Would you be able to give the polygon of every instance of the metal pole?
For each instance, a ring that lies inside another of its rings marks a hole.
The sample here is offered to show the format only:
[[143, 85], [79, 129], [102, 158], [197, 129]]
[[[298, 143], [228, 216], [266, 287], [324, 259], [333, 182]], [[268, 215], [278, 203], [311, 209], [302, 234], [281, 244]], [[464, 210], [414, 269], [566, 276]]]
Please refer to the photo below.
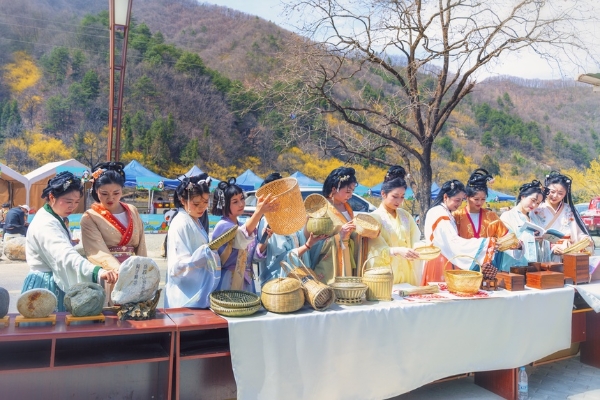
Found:
[[107, 161], [111, 161], [113, 157], [112, 151], [113, 147], [113, 136], [114, 114], [114, 70], [115, 72], [114, 63], [115, 36], [114, 21], [115, 19], [114, 0], [109, 0], [109, 28], [110, 32], [109, 47], [109, 100], [108, 143]]

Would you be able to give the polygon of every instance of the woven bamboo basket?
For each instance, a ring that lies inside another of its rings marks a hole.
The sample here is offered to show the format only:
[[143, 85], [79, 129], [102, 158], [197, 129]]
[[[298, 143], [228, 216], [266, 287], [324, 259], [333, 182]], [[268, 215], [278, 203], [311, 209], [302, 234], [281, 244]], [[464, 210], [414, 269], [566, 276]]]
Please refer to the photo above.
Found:
[[391, 268], [374, 268], [364, 271], [368, 261], [378, 256], [372, 256], [363, 263], [362, 270], [362, 280], [368, 287], [366, 294], [367, 301], [392, 301], [392, 296], [391, 298], [393, 283], [393, 272]]
[[359, 304], [362, 302], [362, 298], [365, 294], [368, 288], [366, 284], [362, 283], [352, 282], [335, 282], [329, 285], [334, 291], [336, 300], [334, 300], [338, 303], [343, 304]]
[[240, 308], [253, 307], [260, 304], [260, 297], [254, 293], [237, 290], [223, 290], [214, 292], [209, 295], [211, 307], [214, 305], [225, 308]]
[[590, 246], [589, 239], [585, 238], [581, 240], [568, 247], [564, 250], [563, 254], [570, 254], [579, 252], [585, 249], [589, 246]]
[[306, 224], [306, 230], [316, 236], [320, 235], [324, 235], [331, 236], [335, 231], [335, 226], [333, 222], [327, 215], [322, 217], [318, 217], [310, 216]]
[[[445, 270], [444, 275], [448, 288], [451, 293], [462, 294], [476, 294], [480, 289], [483, 278], [483, 274], [480, 272], [468, 270], [453, 269], [451, 270]], [[458, 255], [448, 260], [445, 265], [444, 268], [453, 260], [460, 257], [470, 258], [481, 268], [481, 266], [473, 257], [465, 255]]]
[[282, 235], [289, 235], [298, 231], [303, 228], [306, 222], [306, 213], [298, 183], [295, 178], [282, 178], [269, 183], [257, 190], [256, 195], [258, 197], [270, 194], [277, 197], [278, 206], [276, 211], [265, 213], [265, 217], [273, 232]]
[[311, 217], [315, 217], [315, 218], [327, 216], [327, 212], [329, 207], [329, 203], [325, 197], [319, 194], [314, 193], [306, 197], [304, 201], [304, 206], [307, 214]]
[[378, 237], [381, 229], [381, 224], [373, 217], [367, 214], [359, 214], [354, 218], [354, 222], [356, 226], [356, 231], [360, 236], [370, 238], [374, 238]]
[[514, 233], [510, 232], [505, 235], [497, 239], [498, 251], [502, 251], [501, 252], [509, 250], [518, 248], [520, 243], [517, 237]]
[[212, 240], [208, 245], [211, 250], [216, 251], [222, 246], [234, 239], [237, 232], [238, 226], [233, 226], [233, 227], [224, 232], [222, 235], [217, 238]]
[[287, 272], [289, 277], [297, 279], [301, 283], [304, 293], [306, 301], [310, 304], [312, 308], [318, 311], [322, 311], [328, 308], [335, 300], [335, 294], [333, 289], [319, 281], [313, 271], [308, 268], [298, 258], [296, 267], [294, 268], [285, 261], [281, 261], [281, 265]]
[[289, 278], [275, 278], [265, 283], [261, 291], [261, 300], [264, 308], [271, 312], [280, 313], [289, 313], [299, 310], [304, 305], [305, 299], [304, 292], [299, 281], [297, 279]]
[[255, 313], [261, 308], [260, 304], [248, 307], [236, 308], [229, 308], [220, 306], [215, 304], [211, 304], [211, 309], [214, 313], [225, 316], [232, 317], [240, 317], [247, 316], [251, 315]]
[[415, 252], [419, 253], [419, 259], [422, 260], [432, 260], [436, 258], [441, 254], [441, 250], [437, 247], [432, 245], [427, 245], [429, 246], [419, 246], [414, 248]]

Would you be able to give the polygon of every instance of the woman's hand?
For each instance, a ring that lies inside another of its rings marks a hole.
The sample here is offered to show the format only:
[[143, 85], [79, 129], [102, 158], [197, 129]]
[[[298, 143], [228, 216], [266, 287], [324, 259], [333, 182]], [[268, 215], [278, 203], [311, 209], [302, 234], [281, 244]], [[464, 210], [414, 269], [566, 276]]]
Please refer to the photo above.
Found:
[[356, 229], [356, 226], [353, 221], [350, 221], [343, 225], [340, 231], [340, 236], [342, 240], [345, 240], [349, 238], [351, 233]]
[[390, 249], [390, 254], [394, 256], [398, 255], [406, 259], [410, 260], [414, 260], [419, 258], [419, 254], [414, 250], [410, 248], [402, 247], [393, 247], [391, 248]]
[[564, 250], [570, 245], [570, 242], [567, 240], [565, 240], [560, 243], [555, 244], [552, 248], [552, 253], [555, 254], [560, 255], [564, 254]]
[[276, 211], [278, 207], [278, 199], [269, 193], [265, 196], [261, 196], [257, 197], [257, 201], [255, 213], [261, 216], [265, 214], [264, 213]]
[[117, 270], [111, 270], [101, 269], [99, 272], [99, 278], [100, 280], [104, 280], [108, 283], [113, 284], [117, 282], [118, 276], [119, 275]]
[[312, 234], [314, 233], [310, 233], [310, 234], [307, 240], [306, 239], [306, 244], [307, 244], [309, 248], [311, 248], [317, 243], [322, 240], [326, 239], [330, 236], [326, 235], [318, 235], [316, 236]]

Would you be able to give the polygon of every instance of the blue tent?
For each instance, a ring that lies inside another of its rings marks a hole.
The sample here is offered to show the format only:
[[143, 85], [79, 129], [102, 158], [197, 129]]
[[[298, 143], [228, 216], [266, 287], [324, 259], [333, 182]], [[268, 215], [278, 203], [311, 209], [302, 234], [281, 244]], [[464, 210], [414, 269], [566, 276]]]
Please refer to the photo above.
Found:
[[[180, 180], [184, 178], [185, 177], [196, 176], [201, 174], [205, 172], [195, 165], [191, 168], [191, 169], [184, 174], [179, 177]], [[210, 189], [211, 191], [215, 189], [220, 181], [220, 180], [217, 179], [213, 177], [211, 177], [211, 182]]]
[[302, 173], [298, 171], [289, 176], [298, 180], [298, 183], [300, 187], [322, 187], [322, 183], [320, 183], [317, 181], [313, 179], [308, 177]]
[[516, 200], [516, 197], [511, 195], [489, 189], [488, 190], [488, 195], [486, 199], [487, 202], [502, 201], [512, 201]]
[[[372, 196], [377, 197], [381, 197], [381, 190], [382, 184], [379, 184], [371, 188], [371, 192]], [[431, 192], [432, 199], [436, 197], [439, 192], [439, 186], [434, 182], [431, 187]], [[413, 199], [414, 195], [413, 191], [410, 187], [406, 189], [405, 195], [405, 199]]]
[[174, 189], [178, 186], [179, 182], [177, 179], [173, 180], [165, 178], [153, 172], [146, 168], [137, 161], [133, 160], [123, 168], [124, 170], [126, 178], [125, 186], [132, 187], [137, 187], [137, 178], [150, 178], [162, 180], [166, 189]]
[[368, 193], [370, 189], [370, 188], [364, 185], [359, 184], [355, 187], [354, 191], [357, 195], [362, 196]]
[[253, 172], [249, 169], [236, 178], [236, 184], [241, 187], [244, 191], [248, 191], [253, 190], [259, 187], [263, 183], [263, 179], [258, 176]]

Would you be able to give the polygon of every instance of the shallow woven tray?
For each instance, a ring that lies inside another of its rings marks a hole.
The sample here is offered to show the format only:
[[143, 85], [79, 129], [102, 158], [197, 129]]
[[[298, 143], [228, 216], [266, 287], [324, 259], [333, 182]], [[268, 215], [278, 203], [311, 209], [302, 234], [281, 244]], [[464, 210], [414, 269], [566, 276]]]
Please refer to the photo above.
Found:
[[211, 307], [214, 305], [225, 308], [238, 308], [253, 307], [260, 304], [260, 297], [253, 293], [237, 290], [223, 290], [221, 291], [216, 291], [210, 294], [210, 301]]
[[514, 233], [510, 232], [508, 233], [502, 237], [497, 239], [498, 251], [504, 251], [517, 248], [519, 245], [519, 241], [517, 237]]
[[419, 260], [432, 260], [436, 258], [441, 254], [441, 250], [438, 247], [430, 245], [431, 246], [419, 246], [414, 248], [414, 251], [418, 253], [419, 255]]
[[589, 239], [585, 238], [575, 243], [569, 247], [565, 249], [563, 253], [566, 254], [578, 252], [590, 246], [589, 241]]
[[367, 284], [361, 283], [356, 283], [348, 282], [346, 283], [333, 283], [329, 285], [333, 290], [335, 294], [336, 299], [343, 299], [348, 300], [357, 299], [361, 299], [366, 292], [368, 288]]
[[367, 214], [359, 214], [354, 218], [354, 222], [356, 226], [356, 232], [361, 236], [369, 238], [375, 238], [378, 236], [381, 229], [381, 224], [373, 217]]
[[350, 276], [336, 276], [335, 279], [335, 283], [355, 283], [362, 284], [363, 282], [362, 277]]
[[208, 245], [211, 250], [215, 251], [219, 249], [219, 248], [235, 238], [236, 233], [238, 228], [238, 226], [234, 226], [228, 230], [223, 233], [223, 235], [222, 235], [217, 238], [212, 240]]
[[211, 309], [214, 313], [225, 316], [232, 317], [237, 317], [248, 316], [253, 314], [257, 312], [262, 306], [259, 304], [255, 306], [242, 308], [227, 308], [218, 306], [216, 305], [211, 305]]
[[325, 197], [319, 194], [314, 193], [306, 197], [304, 201], [304, 205], [307, 214], [311, 217], [317, 218], [326, 216], [329, 205], [329, 203]]

